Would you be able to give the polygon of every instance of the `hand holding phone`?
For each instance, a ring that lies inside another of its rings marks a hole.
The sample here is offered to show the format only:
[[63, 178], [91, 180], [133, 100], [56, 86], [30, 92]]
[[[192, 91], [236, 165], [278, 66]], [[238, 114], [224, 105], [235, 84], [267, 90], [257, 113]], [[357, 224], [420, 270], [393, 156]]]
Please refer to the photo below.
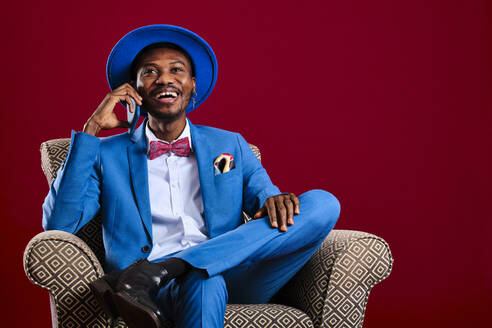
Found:
[[[131, 125], [128, 119], [128, 112], [132, 113], [133, 116], [131, 122], [134, 128], [138, 120], [140, 113], [140, 107], [142, 104], [142, 97], [137, 92], [129, 83], [125, 83], [106, 95], [106, 96], [96, 110], [91, 116], [84, 127], [84, 132], [97, 136], [97, 135], [101, 129], [110, 129], [119, 127], [122, 128], [131, 128]], [[127, 120], [119, 120], [114, 112], [114, 108], [118, 102], [122, 102], [126, 103], [127, 111]]]

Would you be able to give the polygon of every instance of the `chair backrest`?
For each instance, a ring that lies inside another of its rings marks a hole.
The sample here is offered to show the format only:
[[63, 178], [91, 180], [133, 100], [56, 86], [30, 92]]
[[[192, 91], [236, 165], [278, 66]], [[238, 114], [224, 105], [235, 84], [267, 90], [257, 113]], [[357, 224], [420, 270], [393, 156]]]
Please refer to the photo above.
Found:
[[[70, 144], [70, 138], [64, 138], [62, 139], [55, 139], [44, 142], [41, 145], [41, 163], [42, 169], [47, 179], [48, 184], [51, 184], [55, 178], [59, 169], [65, 160]], [[78, 231], [76, 235], [84, 241], [91, 248], [98, 258], [102, 265], [104, 262], [104, 254], [105, 254], [102, 237], [102, 231], [101, 227], [102, 221], [101, 217], [98, 213], [93, 219]], [[259, 150], [256, 146], [249, 144], [250, 147], [253, 151], [258, 159], [261, 161], [261, 155]], [[245, 221], [251, 220], [243, 211], [243, 216]]]

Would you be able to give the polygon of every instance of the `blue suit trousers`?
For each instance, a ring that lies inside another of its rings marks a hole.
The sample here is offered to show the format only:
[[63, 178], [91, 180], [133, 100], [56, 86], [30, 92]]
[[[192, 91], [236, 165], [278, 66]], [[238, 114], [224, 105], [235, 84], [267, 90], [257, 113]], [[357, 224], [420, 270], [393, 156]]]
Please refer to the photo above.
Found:
[[[288, 227], [288, 232], [281, 232], [270, 226], [268, 217], [250, 221], [223, 235], [187, 249], [186, 252], [194, 252], [210, 254], [210, 249], [214, 249], [216, 254], [211, 261], [226, 261], [239, 253], [244, 253], [249, 246], [237, 241], [251, 240], [250, 246], [242, 262], [231, 267], [226, 265], [222, 266], [213, 263], [212, 267], [225, 267], [225, 271], [209, 273], [205, 270], [195, 269], [171, 281], [161, 289], [158, 295], [158, 303], [165, 316], [174, 322], [176, 327], [196, 328], [201, 327], [214, 328], [223, 327], [226, 304], [255, 304], [268, 302], [276, 292], [292, 278], [312, 256], [333, 228], [339, 216], [340, 206], [336, 198], [328, 192], [320, 190], [312, 190], [300, 195], [300, 214], [294, 216], [294, 225]], [[167, 256], [179, 257], [180, 253]]]

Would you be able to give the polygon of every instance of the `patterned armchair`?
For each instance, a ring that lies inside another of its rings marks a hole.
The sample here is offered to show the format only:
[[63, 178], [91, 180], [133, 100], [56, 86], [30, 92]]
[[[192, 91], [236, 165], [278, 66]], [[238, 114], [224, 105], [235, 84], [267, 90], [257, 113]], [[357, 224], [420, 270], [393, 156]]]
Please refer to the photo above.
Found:
[[[387, 277], [391, 271], [393, 260], [388, 244], [381, 238], [368, 233], [348, 230], [333, 230], [316, 253], [294, 278], [275, 296], [269, 304], [228, 304], [225, 316], [225, 327], [271, 328], [276, 327], [362, 327], [368, 297], [372, 287]], [[87, 284], [104, 274], [101, 264], [104, 260], [100, 215], [96, 217], [75, 235], [60, 231], [49, 231], [40, 233], [29, 242], [24, 252], [24, 268], [27, 276], [31, 282], [49, 291], [53, 323], [53, 327], [127, 327], [122, 320], [112, 321], [104, 315], [91, 293]], [[57, 139], [44, 142], [41, 146], [42, 167], [49, 184], [53, 181], [60, 166], [64, 160], [69, 147], [70, 139]], [[257, 157], [261, 160], [259, 149], [250, 144]], [[165, 327], [173, 327], [172, 322], [167, 322]]]

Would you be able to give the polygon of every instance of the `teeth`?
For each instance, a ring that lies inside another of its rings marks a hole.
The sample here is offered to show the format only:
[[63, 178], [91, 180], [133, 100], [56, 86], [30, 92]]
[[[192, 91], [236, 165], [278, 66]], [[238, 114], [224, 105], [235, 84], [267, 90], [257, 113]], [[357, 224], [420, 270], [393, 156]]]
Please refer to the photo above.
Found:
[[175, 92], [162, 92], [158, 94], [158, 97], [170, 96], [174, 98], [177, 97], [177, 93]]

